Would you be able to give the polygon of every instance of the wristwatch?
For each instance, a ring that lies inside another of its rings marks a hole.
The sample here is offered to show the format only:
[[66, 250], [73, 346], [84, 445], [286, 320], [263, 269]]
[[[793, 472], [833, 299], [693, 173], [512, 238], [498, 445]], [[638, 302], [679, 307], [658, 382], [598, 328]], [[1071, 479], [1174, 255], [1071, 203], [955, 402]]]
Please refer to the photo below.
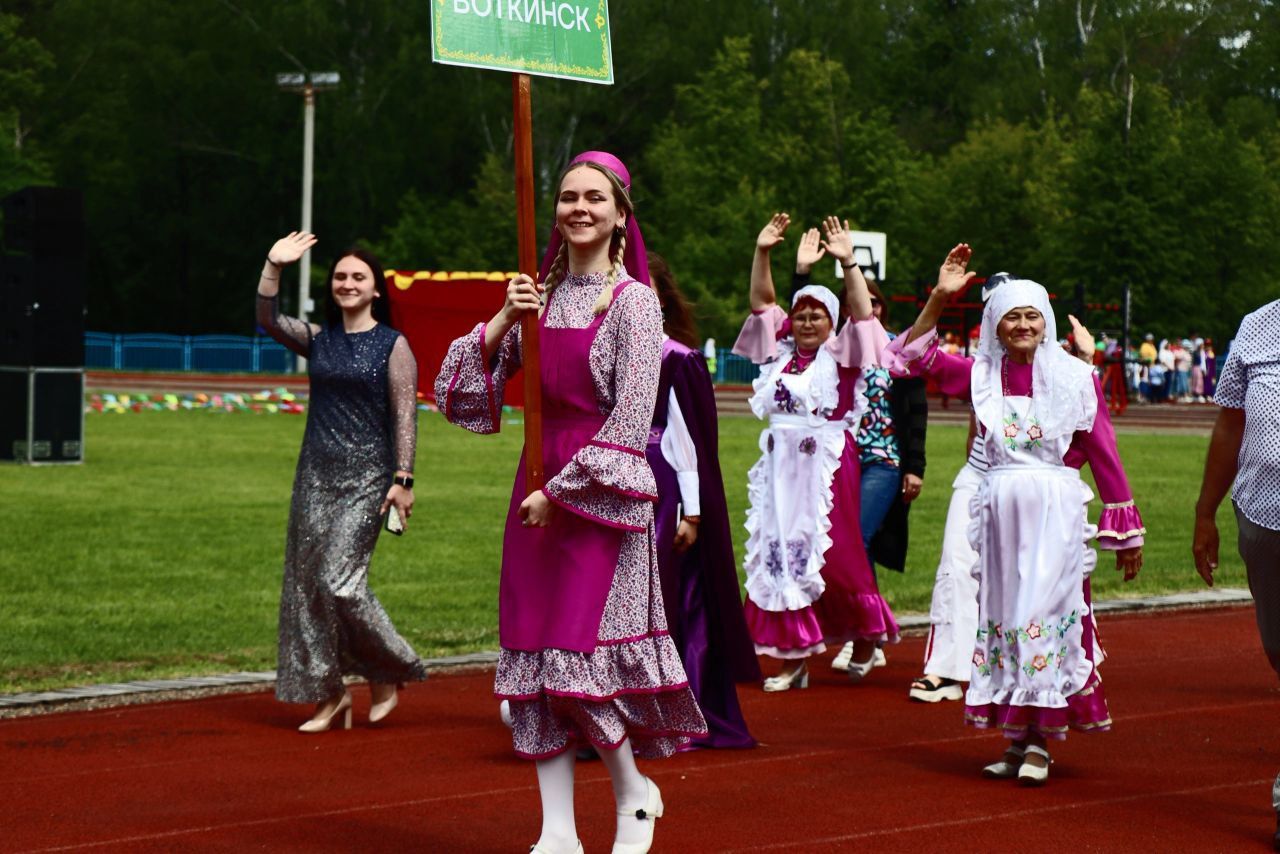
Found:
[[394, 477], [393, 482], [394, 484], [399, 485], [407, 489], [412, 489], [414, 484], [414, 478], [410, 475], [406, 475], [404, 476], [398, 476]]

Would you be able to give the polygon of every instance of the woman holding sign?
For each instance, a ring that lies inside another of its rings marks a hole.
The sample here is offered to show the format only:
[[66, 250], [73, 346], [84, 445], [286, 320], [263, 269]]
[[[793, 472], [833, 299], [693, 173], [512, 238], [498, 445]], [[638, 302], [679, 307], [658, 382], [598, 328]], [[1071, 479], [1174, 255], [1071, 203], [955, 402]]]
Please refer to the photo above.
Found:
[[605, 152], [586, 152], [574, 159], [559, 181], [554, 229], [537, 284], [524, 274], [511, 279], [502, 311], [452, 344], [436, 382], [437, 402], [448, 420], [479, 433], [497, 432], [504, 385], [521, 367], [520, 317], [539, 310], [546, 485], [531, 492], [526, 488], [523, 459], [516, 478], [505, 531], [499, 605], [500, 652], [494, 694], [509, 702], [515, 752], [536, 762], [544, 814], [536, 852], [580, 851], [574, 820], [573, 783], [576, 745], [594, 745], [611, 774], [618, 815], [614, 852], [647, 852], [664, 805], [656, 784], [638, 772], [633, 755], [664, 757], [707, 730], [669, 631], [663, 608], [654, 539], [655, 481], [644, 455], [659, 381], [662, 319], [657, 297], [649, 287], [644, 245], [629, 196], [630, 176], [621, 161]]

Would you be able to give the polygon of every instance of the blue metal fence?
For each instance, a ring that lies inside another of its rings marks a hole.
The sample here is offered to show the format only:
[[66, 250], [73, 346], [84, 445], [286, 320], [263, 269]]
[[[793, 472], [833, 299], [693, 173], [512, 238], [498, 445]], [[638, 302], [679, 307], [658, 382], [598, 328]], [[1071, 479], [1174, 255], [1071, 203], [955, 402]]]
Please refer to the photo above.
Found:
[[717, 358], [713, 378], [716, 383], [737, 384], [750, 385], [758, 375], [760, 371], [759, 367], [746, 358], [734, 354], [727, 348], [717, 348]]
[[86, 368], [94, 369], [256, 373], [288, 373], [294, 370], [295, 358], [287, 349], [269, 338], [226, 335], [184, 336], [161, 334], [115, 334], [87, 332], [85, 338]]
[[[86, 367], [92, 369], [256, 373], [288, 373], [293, 371], [296, 357], [285, 348], [269, 338], [226, 335], [184, 336], [165, 334], [118, 334], [87, 332], [85, 338]], [[750, 384], [759, 373], [759, 368], [745, 358], [732, 354], [728, 348], [718, 348], [713, 378], [716, 383]]]

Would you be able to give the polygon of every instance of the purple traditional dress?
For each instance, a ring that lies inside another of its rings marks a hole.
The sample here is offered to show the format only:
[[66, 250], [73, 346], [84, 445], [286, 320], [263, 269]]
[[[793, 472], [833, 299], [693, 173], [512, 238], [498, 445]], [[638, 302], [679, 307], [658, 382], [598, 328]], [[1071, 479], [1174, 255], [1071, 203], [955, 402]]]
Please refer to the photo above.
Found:
[[[894, 373], [929, 374], [946, 394], [972, 397], [989, 470], [970, 509], [969, 539], [978, 553], [979, 620], [966, 703], [966, 722], [979, 728], [1000, 727], [1010, 739], [1021, 740], [1031, 733], [1054, 739], [1064, 739], [1068, 728], [1096, 732], [1109, 730], [1112, 723], [1097, 667], [1102, 657], [1091, 612], [1087, 580], [1096, 563], [1096, 554], [1086, 543], [1095, 537], [1104, 550], [1141, 546], [1145, 531], [1122, 468], [1101, 385], [1089, 366], [1065, 354], [1056, 342], [1053, 309], [1042, 286], [1025, 280], [1010, 280], [993, 292], [985, 309], [979, 354], [975, 360], [940, 351], [935, 332], [909, 343], [905, 334], [890, 344], [885, 357]], [[1011, 362], [997, 336], [995, 324], [1009, 309], [1032, 305], [1046, 317], [1046, 336], [1032, 364]], [[1077, 471], [1087, 461], [1105, 505], [1097, 527], [1088, 522], [1086, 510], [1094, 495]]]
[[[655, 293], [622, 272], [607, 312], [596, 315], [592, 309], [607, 274], [567, 275], [551, 292], [540, 323], [544, 464], [551, 477], [543, 491], [558, 509], [547, 528], [522, 528], [516, 512], [526, 493], [522, 458], [512, 495], [504, 540], [499, 606], [500, 652], [495, 681], [495, 696], [510, 701], [515, 751], [524, 758], [541, 759], [556, 755], [584, 739], [600, 749], [615, 749], [627, 736], [641, 756], [668, 756], [689, 739], [707, 731], [668, 629], [662, 602], [653, 528], [654, 477], [644, 457], [659, 376], [662, 319]], [[437, 402], [448, 420], [479, 433], [497, 432], [504, 385], [520, 367], [520, 326], [513, 326], [493, 354], [484, 353], [484, 323], [452, 343], [436, 382]]]
[[[824, 651], [827, 644], [863, 639], [897, 642], [898, 627], [879, 589], [862, 543], [859, 506], [861, 467], [855, 434], [866, 406], [864, 368], [876, 364], [888, 338], [876, 318], [848, 323], [824, 345], [808, 356], [796, 350], [787, 314], [776, 305], [747, 319], [733, 351], [765, 366], [755, 383], [751, 404], [756, 416], [769, 422], [760, 439], [761, 458], [748, 473], [748, 536], [745, 559], [747, 599], [744, 610], [757, 652], [779, 658], [804, 658]], [[838, 316], [836, 300], [828, 289], [809, 286], [796, 293], [797, 301], [812, 291], [826, 291], [832, 316]]]
[[[665, 610], [692, 689], [708, 725], [709, 736], [695, 741], [698, 746], [716, 748], [745, 748], [754, 746], [737, 698], [735, 682], [758, 682], [762, 677], [743, 615], [718, 452], [718, 425], [713, 386], [703, 355], [669, 338], [664, 341], [658, 394], [646, 454], [657, 483], [658, 502], [655, 508], [656, 543]], [[674, 539], [681, 515], [701, 515], [695, 544], [681, 555], [675, 552]]]

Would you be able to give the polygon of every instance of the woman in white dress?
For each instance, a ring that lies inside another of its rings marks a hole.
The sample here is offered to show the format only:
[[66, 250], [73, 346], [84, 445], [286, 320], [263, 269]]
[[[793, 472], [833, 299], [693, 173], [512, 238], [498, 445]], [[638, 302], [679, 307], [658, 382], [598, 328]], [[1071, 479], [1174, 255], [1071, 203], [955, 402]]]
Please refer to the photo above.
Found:
[[[977, 357], [971, 360], [939, 351], [935, 326], [948, 301], [966, 288], [974, 274], [966, 271], [972, 250], [962, 243], [953, 248], [939, 272], [938, 283], [910, 333], [890, 343], [886, 357], [894, 370], [930, 374], [948, 394], [970, 393], [989, 469], [971, 509], [970, 539], [978, 553], [979, 622], [966, 701], [966, 722], [979, 728], [1000, 727], [1011, 742], [1002, 759], [983, 768], [988, 777], [1017, 777], [1022, 784], [1041, 785], [1048, 777], [1047, 739], [1064, 739], [1068, 728], [1094, 732], [1110, 730], [1111, 721], [1097, 668], [1100, 657], [1090, 613], [1087, 579], [1096, 562], [1096, 553], [1085, 544], [1096, 536], [1102, 548], [1116, 551], [1116, 567], [1130, 581], [1142, 565], [1143, 527], [1121, 464], [1101, 387], [1091, 368], [1065, 352], [1057, 343], [1054, 314], [1045, 289], [1033, 281], [1009, 278], [990, 294], [985, 308]], [[1097, 527], [1087, 522], [1086, 507], [1094, 495], [1077, 471], [1087, 461], [1105, 505]]]

